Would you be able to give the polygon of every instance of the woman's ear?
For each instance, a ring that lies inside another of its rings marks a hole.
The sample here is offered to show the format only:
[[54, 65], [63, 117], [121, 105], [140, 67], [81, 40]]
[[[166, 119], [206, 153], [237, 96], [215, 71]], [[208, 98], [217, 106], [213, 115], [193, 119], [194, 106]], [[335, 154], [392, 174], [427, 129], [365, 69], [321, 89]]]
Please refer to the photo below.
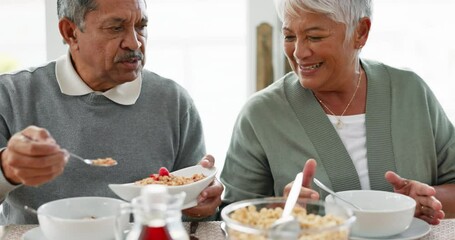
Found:
[[370, 29], [371, 27], [371, 20], [369, 17], [365, 17], [360, 19], [355, 31], [355, 42], [354, 40], [355, 48], [357, 49], [361, 49], [365, 44], [368, 38]]
[[77, 32], [77, 25], [73, 22], [67, 18], [64, 18], [60, 19], [59, 24], [58, 23], [60, 33], [65, 43], [69, 45], [70, 49], [74, 49], [76, 50], [78, 49]]

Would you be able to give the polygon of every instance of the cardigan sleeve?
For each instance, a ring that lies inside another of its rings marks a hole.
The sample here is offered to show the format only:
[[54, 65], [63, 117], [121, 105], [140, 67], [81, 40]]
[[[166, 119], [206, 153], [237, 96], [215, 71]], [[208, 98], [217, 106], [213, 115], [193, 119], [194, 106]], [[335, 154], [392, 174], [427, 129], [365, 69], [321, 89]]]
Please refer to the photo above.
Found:
[[453, 125], [449, 119], [446, 115], [442, 107], [439, 103], [436, 98], [430, 90], [427, 95], [430, 116], [432, 123], [432, 125], [435, 143], [435, 148], [437, 156], [437, 181], [436, 185], [439, 185], [449, 183], [455, 183], [455, 130]]
[[241, 200], [269, 196], [274, 196], [273, 179], [264, 150], [260, 143], [252, 121], [248, 114], [247, 106], [240, 114], [235, 124], [229, 148], [226, 157], [223, 170], [221, 176], [221, 180], [225, 187], [225, 194], [224, 198], [225, 202], [229, 203]]

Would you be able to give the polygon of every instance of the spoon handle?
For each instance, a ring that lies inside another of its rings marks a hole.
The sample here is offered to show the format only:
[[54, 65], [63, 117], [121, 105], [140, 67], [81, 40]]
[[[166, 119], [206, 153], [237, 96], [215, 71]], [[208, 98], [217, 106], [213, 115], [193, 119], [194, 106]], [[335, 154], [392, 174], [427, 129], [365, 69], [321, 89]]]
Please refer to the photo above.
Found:
[[300, 172], [296, 175], [294, 182], [292, 186], [289, 194], [287, 198], [283, 212], [281, 217], [283, 218], [291, 215], [292, 210], [294, 207], [298, 199], [302, 185], [303, 178], [303, 174], [304, 173]]
[[84, 162], [88, 164], [90, 164], [90, 162], [88, 162], [83, 158], [71, 152], [68, 152], [71, 157], [75, 158]]
[[35, 215], [38, 215], [37, 210], [26, 205], [24, 205], [24, 209], [29, 212]]
[[332, 195], [333, 195], [334, 198], [337, 198], [348, 204], [356, 209], [360, 210], [361, 208], [358, 206], [351, 202], [346, 200], [337, 194], [321, 182], [318, 179], [314, 178], [313, 179], [314, 183], [319, 187]]

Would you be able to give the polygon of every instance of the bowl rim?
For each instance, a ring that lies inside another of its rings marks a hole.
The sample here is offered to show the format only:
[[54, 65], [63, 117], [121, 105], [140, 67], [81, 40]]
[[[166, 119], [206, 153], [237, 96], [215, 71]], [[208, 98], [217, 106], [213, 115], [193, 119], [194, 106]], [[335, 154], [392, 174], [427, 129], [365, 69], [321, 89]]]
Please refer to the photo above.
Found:
[[[403, 198], [404, 201], [407, 201], [406, 206], [396, 209], [364, 209], [360, 210], [352, 208], [355, 214], [360, 213], [393, 213], [411, 210], [411, 209], [415, 209], [416, 205], [416, 200], [406, 195], [395, 192], [384, 191], [380, 190], [345, 190], [347, 191], [343, 191], [335, 192], [338, 194], [343, 195], [341, 194], [356, 193], [366, 194], [369, 193], [376, 193], [387, 194], [395, 196], [400, 196], [398, 197]], [[330, 194], [326, 196], [325, 200], [327, 200], [327, 198], [331, 198], [330, 200], [334, 199], [334, 197]]]
[[[222, 209], [221, 214], [222, 221], [226, 222], [227, 228], [232, 228], [238, 231], [244, 232], [250, 234], [266, 234], [270, 231], [267, 229], [257, 228], [253, 226], [249, 226], [243, 225], [236, 221], [231, 219], [228, 214], [238, 209], [255, 204], [274, 203], [281, 203], [285, 202], [286, 198], [282, 197], [267, 197], [263, 198], [248, 199], [235, 202], [229, 204]], [[324, 204], [328, 204], [334, 206], [338, 206], [344, 210], [348, 216], [345, 220], [343, 224], [323, 228], [311, 229], [302, 229], [302, 233], [310, 233], [324, 231], [331, 231], [336, 229], [341, 228], [352, 226], [356, 219], [356, 217], [351, 209], [345, 207], [334, 203], [331, 203], [320, 200], [304, 199], [305, 200], [299, 199], [297, 202], [314, 204], [324, 206]]]
[[[108, 197], [96, 196], [82, 196], [78, 197], [71, 197], [53, 200], [45, 203], [38, 207], [37, 212], [37, 218], [44, 217], [65, 222], [70, 222], [83, 223], [87, 222], [87, 219], [80, 219], [64, 218], [52, 215], [47, 213], [43, 213], [44, 209], [45, 208], [49, 208], [51, 204], [55, 204], [60, 202], [76, 200], [87, 200], [85, 199], [99, 200], [115, 202], [119, 203], [119, 205], [127, 202], [121, 199]], [[103, 221], [103, 220], [115, 218], [117, 213], [115, 212], [111, 215], [98, 217], [89, 221], [91, 223], [99, 221]]]
[[[217, 169], [214, 165], [212, 168], [204, 168], [210, 171], [210, 174], [208, 175], [204, 178], [198, 181], [186, 184], [180, 185], [174, 185], [176, 186], [161, 184], [156, 184], [158, 185], [162, 185], [166, 187], [166, 188], [175, 189], [191, 186], [204, 183], [210, 180], [212, 180], [216, 177]], [[130, 183], [112, 184], [108, 184], [114, 186], [121, 185], [130, 187], [135, 188], [142, 188], [145, 186], [149, 185], [153, 185], [154, 184], [149, 184], [143, 185], [135, 184], [135, 182], [128, 182]], [[185, 171], [189, 169], [198, 167], [199, 165], [202, 169], [203, 167], [199, 164], [196, 165], [184, 168], [171, 172], [169, 173], [172, 174], [179, 173]], [[181, 175], [175, 175], [178, 176], [183, 176]]]
[[[203, 165], [198, 164], [193, 166], [192, 166], [185, 168], [184, 168], [171, 172], [171, 174], [178, 174], [181, 172], [187, 171], [188, 169], [195, 168], [202, 168], [202, 169], [210, 172], [210, 174], [206, 176], [202, 179], [198, 181], [187, 184], [173, 186], [165, 185], [167, 188], [176, 189], [184, 187], [187, 187], [199, 184], [205, 183], [205, 182], [213, 180], [215, 177], [217, 172], [217, 168], [214, 166], [210, 168], [205, 168], [201, 166]], [[141, 186], [147, 186], [145, 185], [138, 185]], [[182, 176], [180, 175], [175, 175], [178, 176]]]

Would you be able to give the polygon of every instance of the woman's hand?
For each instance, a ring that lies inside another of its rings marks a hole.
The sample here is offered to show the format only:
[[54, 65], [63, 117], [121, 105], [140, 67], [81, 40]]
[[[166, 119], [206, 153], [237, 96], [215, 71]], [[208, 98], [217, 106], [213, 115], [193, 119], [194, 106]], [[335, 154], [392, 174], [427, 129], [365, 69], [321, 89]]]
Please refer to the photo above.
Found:
[[386, 180], [393, 185], [395, 192], [403, 194], [408, 196], [412, 198], [416, 201], [416, 205], [415, 216], [431, 224], [435, 225], [440, 223], [440, 220], [444, 218], [445, 214], [442, 210], [442, 205], [440, 201], [435, 198], [436, 190], [432, 187], [426, 184], [416, 181], [402, 178], [398, 175], [392, 171], [388, 171], [385, 175]]
[[[311, 199], [318, 200], [319, 198], [319, 194], [311, 188], [311, 183], [315, 173], [317, 165], [316, 161], [313, 159], [309, 159], [305, 164], [304, 168], [303, 169], [303, 178], [302, 187], [300, 192], [299, 199]], [[288, 196], [292, 186], [293, 182], [287, 184], [284, 189], [283, 192], [283, 196], [286, 197]]]
[[[198, 197], [198, 205], [192, 208], [187, 209], [182, 211], [184, 212], [182, 213], [190, 217], [197, 218], [203, 218], [208, 217], [216, 213], [218, 207], [221, 203], [221, 195], [224, 189], [223, 185], [216, 179], [208, 186], [208, 187], [204, 189]], [[214, 166], [215, 160], [212, 155], [206, 155], [200, 162], [201, 165], [206, 168], [210, 168]]]

